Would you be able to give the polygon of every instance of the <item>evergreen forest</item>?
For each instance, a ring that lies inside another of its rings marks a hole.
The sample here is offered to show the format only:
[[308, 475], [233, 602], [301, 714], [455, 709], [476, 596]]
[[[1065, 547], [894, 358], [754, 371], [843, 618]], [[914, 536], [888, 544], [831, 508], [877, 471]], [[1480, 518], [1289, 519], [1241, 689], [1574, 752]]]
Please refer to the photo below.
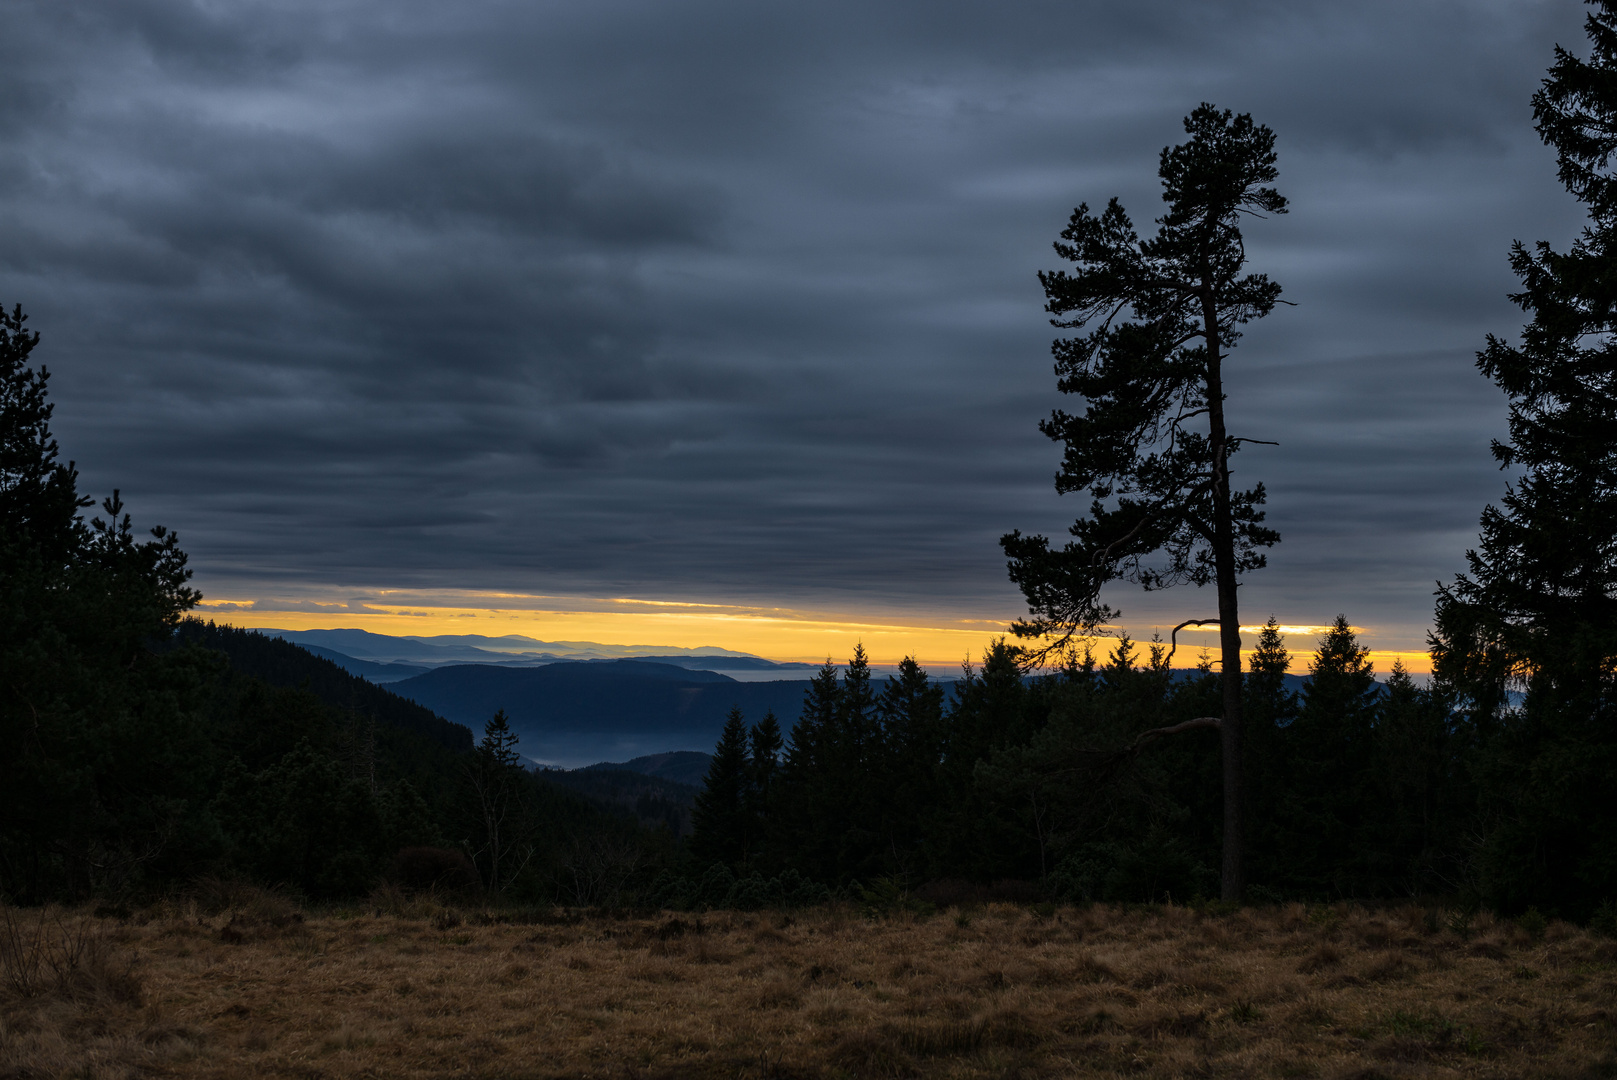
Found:
[[[1055, 250], [1075, 268], [1041, 275], [1057, 327], [1091, 331], [1056, 342], [1058, 387], [1083, 404], [1043, 425], [1065, 448], [1058, 488], [1094, 496], [1065, 549], [1011, 532], [1003, 546], [1031, 614], [947, 686], [910, 659], [878, 681], [863, 650], [811, 679], [795, 725], [732, 711], [689, 819], [667, 801], [593, 798], [524, 765], [502, 711], [471, 732], [290, 644], [192, 617], [198, 599], [178, 536], [160, 526], [141, 532], [117, 493], [93, 503], [52, 435], [48, 375], [21, 307], [0, 311], [0, 901], [24, 904], [92, 900], [119, 906], [214, 879], [252, 881], [316, 902], [361, 898], [386, 885], [514, 903], [685, 908], [791, 906], [842, 896], [882, 905], [988, 895], [1049, 902], [1273, 902], [1439, 898], [1445, 903], [1617, 925], [1617, 443], [1617, 82], [1617, 2], [1600, 2], [1589, 19], [1590, 59], [1561, 51], [1533, 105], [1540, 135], [1557, 151], [1563, 185], [1588, 211], [1587, 227], [1566, 251], [1518, 245], [1511, 256], [1528, 322], [1517, 344], [1489, 337], [1477, 364], [1510, 403], [1510, 434], [1492, 453], [1512, 474], [1499, 505], [1486, 508], [1466, 572], [1437, 589], [1429, 683], [1395, 666], [1381, 681], [1345, 615], [1314, 641], [1287, 640], [1273, 617], [1244, 654], [1235, 588], [1281, 538], [1264, 524], [1264, 488], [1231, 486], [1230, 458], [1255, 440], [1225, 431], [1219, 370], [1245, 326], [1280, 304], [1280, 285], [1245, 270], [1241, 215], [1284, 215], [1270, 130], [1206, 104], [1186, 118], [1187, 142], [1162, 152], [1166, 213], [1145, 242], [1115, 199], [1100, 215], [1080, 206]], [[1096, 636], [1117, 617], [1099, 590], [1118, 581], [1152, 587], [1215, 586], [1219, 624], [1221, 649], [1189, 667], [1170, 641]]]

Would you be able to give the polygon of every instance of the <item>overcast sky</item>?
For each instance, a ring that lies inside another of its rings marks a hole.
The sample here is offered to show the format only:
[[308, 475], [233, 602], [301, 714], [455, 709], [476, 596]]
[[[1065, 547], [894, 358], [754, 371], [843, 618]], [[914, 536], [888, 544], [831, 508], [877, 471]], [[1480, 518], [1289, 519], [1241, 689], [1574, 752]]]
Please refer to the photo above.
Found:
[[[1503, 430], [1504, 400], [1472, 367], [1486, 332], [1517, 333], [1506, 254], [1512, 239], [1568, 241], [1581, 221], [1532, 127], [1529, 99], [1559, 43], [1585, 51], [1574, 0], [920, 3], [596, 0], [274, 3], [0, 0], [0, 303], [21, 303], [46, 341], [60, 440], [94, 494], [119, 486], [141, 522], [177, 527], [205, 592], [270, 600], [382, 589], [465, 589], [776, 605], [908, 617], [1011, 618], [1022, 611], [996, 542], [1010, 528], [1059, 533], [1082, 503], [1053, 493], [1059, 450], [1035, 429], [1058, 400], [1036, 270], [1058, 264], [1049, 246], [1077, 203], [1119, 195], [1140, 224], [1161, 213], [1156, 157], [1201, 100], [1249, 113], [1275, 130], [1290, 215], [1248, 227], [1250, 259], [1296, 303], [1251, 328], [1231, 364], [1230, 403], [1238, 433], [1281, 442], [1242, 453], [1238, 480], [1264, 480], [1282, 543], [1242, 592], [1247, 613], [1315, 624], [1343, 612], [1387, 646], [1419, 647], [1435, 581], [1459, 571], [1480, 511], [1505, 485], [1486, 448]], [[1212, 596], [1114, 597], [1137, 626], [1210, 611]]]

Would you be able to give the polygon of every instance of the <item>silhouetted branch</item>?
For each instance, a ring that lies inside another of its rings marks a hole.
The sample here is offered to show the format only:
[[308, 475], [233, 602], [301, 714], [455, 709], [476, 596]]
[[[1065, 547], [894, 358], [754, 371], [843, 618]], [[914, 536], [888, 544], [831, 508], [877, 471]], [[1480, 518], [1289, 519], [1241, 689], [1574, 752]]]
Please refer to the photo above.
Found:
[[1177, 650], [1177, 633], [1184, 628], [1191, 626], [1220, 625], [1220, 619], [1216, 618], [1186, 620], [1173, 628], [1170, 635], [1171, 648], [1164, 662], [1164, 667]]
[[1181, 733], [1188, 730], [1203, 728], [1219, 729], [1222, 725], [1221, 719], [1216, 717], [1198, 717], [1177, 724], [1142, 732], [1126, 750], [1131, 753], [1136, 752], [1149, 740]]
[[1198, 717], [1183, 722], [1142, 732], [1127, 746], [1117, 749], [1108, 750], [1083, 748], [1070, 753], [1088, 760], [1085, 765], [1053, 770], [1047, 775], [1054, 777], [1078, 772], [1094, 774], [1114, 771], [1139, 754], [1146, 744], [1156, 739], [1182, 733], [1186, 731], [1206, 728], [1217, 729], [1223, 725], [1220, 717]]

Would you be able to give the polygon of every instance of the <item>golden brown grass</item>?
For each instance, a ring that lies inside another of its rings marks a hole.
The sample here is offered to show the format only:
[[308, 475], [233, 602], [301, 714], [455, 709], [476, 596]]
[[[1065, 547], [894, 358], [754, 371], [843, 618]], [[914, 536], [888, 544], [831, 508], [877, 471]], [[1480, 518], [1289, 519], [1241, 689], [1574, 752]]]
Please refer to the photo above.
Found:
[[1423, 911], [1291, 907], [1215, 917], [1182, 908], [1060, 910], [1047, 916], [1013, 905], [871, 921], [839, 906], [787, 915], [724, 913], [626, 918], [566, 916], [518, 926], [397, 901], [360, 913], [306, 916], [260, 895], [215, 913], [179, 905], [121, 920], [50, 911], [2, 912], [20, 942], [94, 941], [95, 972], [0, 989], [0, 1077], [432, 1077], [1189, 1077], [1589, 1077], [1617, 1075], [1617, 944], [1556, 922], [1539, 938], [1485, 914], [1452, 929]]

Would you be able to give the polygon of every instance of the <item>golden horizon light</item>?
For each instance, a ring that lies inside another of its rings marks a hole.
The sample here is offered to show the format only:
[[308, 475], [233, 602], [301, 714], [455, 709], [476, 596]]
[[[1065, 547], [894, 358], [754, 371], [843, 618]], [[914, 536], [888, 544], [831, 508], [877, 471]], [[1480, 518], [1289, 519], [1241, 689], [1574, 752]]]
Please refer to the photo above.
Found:
[[[680, 649], [715, 648], [753, 654], [779, 662], [843, 662], [861, 642], [874, 664], [887, 665], [910, 655], [934, 672], [955, 668], [967, 659], [976, 664], [995, 639], [1008, 636], [1013, 616], [997, 619], [820, 611], [789, 607], [627, 597], [550, 596], [486, 591], [370, 589], [294, 599], [234, 596], [204, 598], [193, 614], [246, 629], [325, 630], [354, 628], [391, 636], [518, 635], [563, 646], [587, 642], [626, 648], [666, 647]], [[1397, 659], [1413, 674], [1430, 674], [1430, 660], [1425, 651], [1374, 647], [1381, 642], [1365, 639], [1366, 628], [1353, 627], [1367, 646], [1378, 674], [1385, 675]], [[1291, 672], [1304, 674], [1316, 640], [1329, 624], [1282, 624], [1292, 655]], [[1193, 667], [1217, 634], [1216, 626], [1182, 629], [1174, 666]], [[1143, 651], [1153, 633], [1166, 637], [1172, 625], [1129, 631]], [[1110, 654], [1114, 637], [1090, 639], [1097, 659]], [[1262, 626], [1242, 626], [1245, 646]]]

